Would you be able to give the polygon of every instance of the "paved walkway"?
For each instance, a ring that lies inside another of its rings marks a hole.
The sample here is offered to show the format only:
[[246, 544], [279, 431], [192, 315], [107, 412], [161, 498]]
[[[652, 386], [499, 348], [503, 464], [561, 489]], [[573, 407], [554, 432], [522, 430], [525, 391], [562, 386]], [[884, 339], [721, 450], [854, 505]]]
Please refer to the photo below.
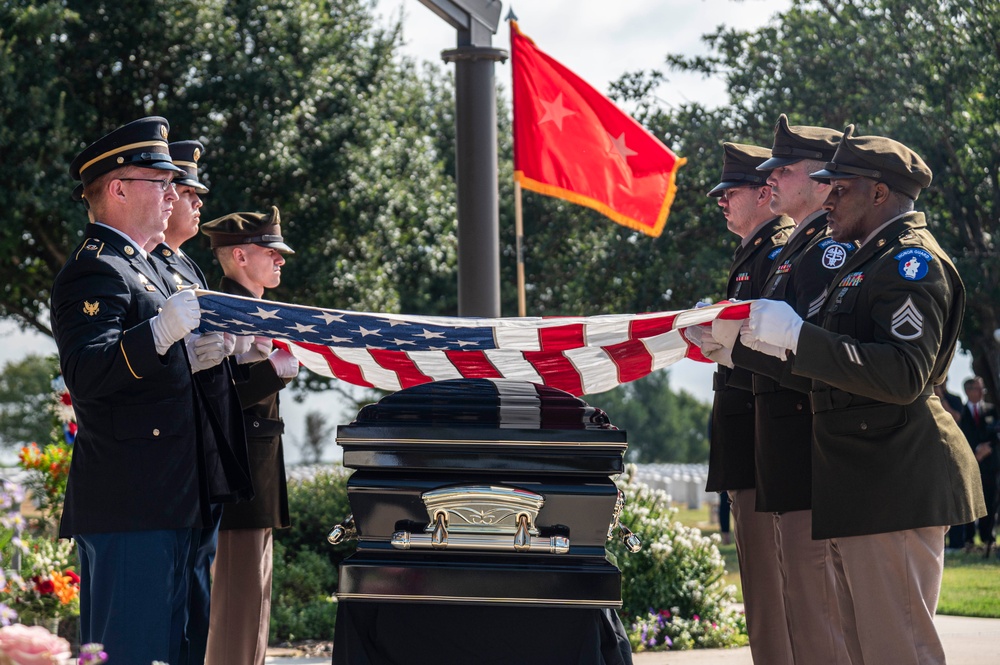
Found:
[[[983, 619], [938, 615], [935, 622], [942, 640], [949, 665], [1000, 665], [1000, 619]], [[712, 665], [752, 665], [749, 647], [737, 649], [719, 649], [635, 654], [634, 665], [689, 665], [693, 664]], [[279, 656], [277, 650], [272, 650], [276, 655], [267, 657], [266, 663], [277, 665], [310, 665], [329, 664], [330, 658], [301, 658]]]

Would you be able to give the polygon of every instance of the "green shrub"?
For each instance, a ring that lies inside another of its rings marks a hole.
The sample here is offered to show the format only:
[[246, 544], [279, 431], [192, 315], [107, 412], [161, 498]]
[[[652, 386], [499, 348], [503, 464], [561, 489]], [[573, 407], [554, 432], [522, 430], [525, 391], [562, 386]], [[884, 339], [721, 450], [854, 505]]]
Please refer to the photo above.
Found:
[[270, 641], [275, 642], [308, 639], [332, 639], [336, 610], [336, 592], [339, 563], [356, 549], [354, 542], [331, 546], [326, 539], [328, 531], [351, 513], [347, 497], [347, 480], [350, 473], [338, 466], [318, 471], [310, 478], [289, 481], [288, 490], [292, 528], [274, 531], [274, 563]]
[[669, 499], [665, 492], [651, 488], [635, 479], [635, 465], [629, 465], [617, 481], [627, 500], [620, 520], [642, 540], [642, 550], [630, 554], [616, 538], [609, 547], [622, 573], [623, 621], [626, 625], [633, 651], [737, 646], [746, 643], [745, 621], [741, 613], [733, 608], [736, 588], [724, 582], [724, 562], [717, 548], [718, 536], [704, 537], [698, 529], [687, 527], [674, 520], [677, 511], [669, 505]]

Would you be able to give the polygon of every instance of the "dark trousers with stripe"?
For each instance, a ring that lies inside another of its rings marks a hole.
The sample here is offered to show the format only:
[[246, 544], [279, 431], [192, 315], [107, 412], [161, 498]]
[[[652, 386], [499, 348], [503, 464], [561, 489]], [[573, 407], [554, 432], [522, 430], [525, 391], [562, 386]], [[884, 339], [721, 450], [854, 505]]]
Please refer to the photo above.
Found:
[[97, 642], [103, 644], [112, 661], [118, 663], [150, 663], [155, 660], [180, 664], [187, 617], [191, 575], [190, 568], [195, 529], [75, 534], [80, 561], [81, 593], [81, 643]]

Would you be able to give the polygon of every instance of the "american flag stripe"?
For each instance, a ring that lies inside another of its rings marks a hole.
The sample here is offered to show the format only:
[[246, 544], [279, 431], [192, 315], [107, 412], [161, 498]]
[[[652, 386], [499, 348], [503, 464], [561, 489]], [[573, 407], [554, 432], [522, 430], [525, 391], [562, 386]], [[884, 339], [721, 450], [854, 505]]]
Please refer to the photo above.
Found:
[[201, 332], [217, 331], [270, 337], [289, 350], [311, 371], [361, 386], [397, 390], [422, 383], [457, 378], [514, 378], [555, 387], [577, 395], [603, 392], [686, 358], [705, 361], [697, 348], [689, 345], [679, 332], [684, 326], [710, 324], [715, 318], [740, 319], [748, 316], [749, 302], [725, 303], [684, 311], [586, 317], [518, 318], [493, 319], [483, 318], [428, 317], [321, 309], [197, 290], [202, 308]]

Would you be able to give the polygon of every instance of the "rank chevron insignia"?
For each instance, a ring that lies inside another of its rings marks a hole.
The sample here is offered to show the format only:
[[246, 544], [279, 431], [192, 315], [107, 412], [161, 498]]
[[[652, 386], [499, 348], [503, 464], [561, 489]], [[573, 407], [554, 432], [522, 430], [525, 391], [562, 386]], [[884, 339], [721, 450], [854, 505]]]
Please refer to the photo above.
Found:
[[923, 332], [923, 325], [924, 317], [916, 306], [912, 301], [912, 298], [908, 297], [905, 303], [897, 310], [893, 314], [891, 328], [892, 333], [898, 338], [904, 340], [912, 340], [921, 337]]

